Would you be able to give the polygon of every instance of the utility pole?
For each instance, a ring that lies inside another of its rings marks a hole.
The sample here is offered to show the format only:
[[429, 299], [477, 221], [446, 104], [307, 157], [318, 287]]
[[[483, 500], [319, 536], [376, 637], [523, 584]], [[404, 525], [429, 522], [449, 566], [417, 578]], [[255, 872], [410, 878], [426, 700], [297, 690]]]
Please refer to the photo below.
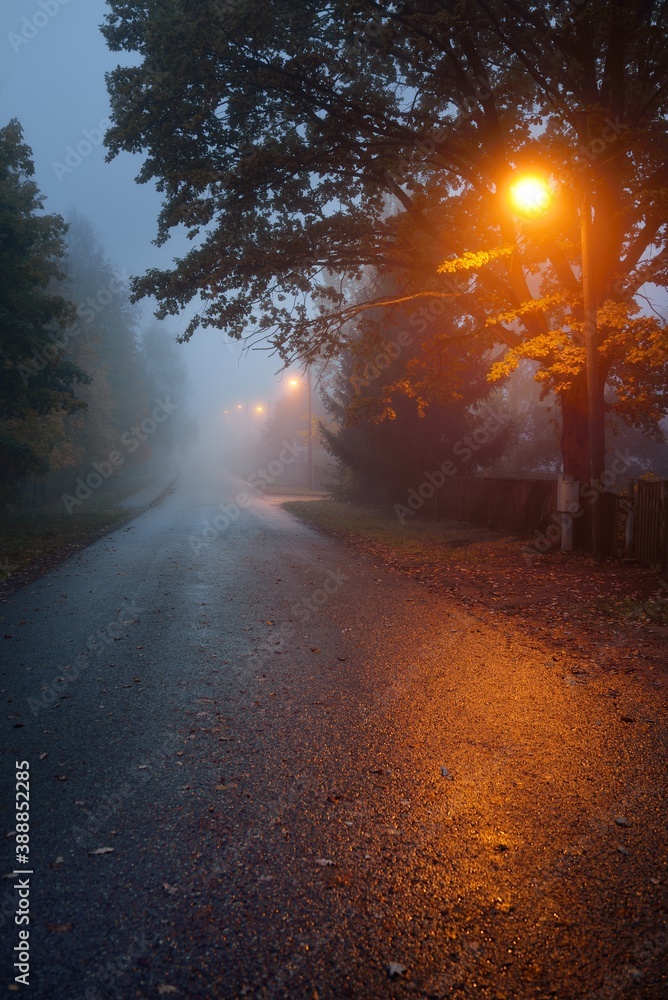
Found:
[[311, 371], [310, 366], [307, 364], [307, 380], [308, 402], [308, 436], [307, 440], [308, 446], [308, 486], [311, 491], [313, 488], [313, 472], [312, 449], [312, 394]]
[[604, 438], [601, 433], [603, 417], [602, 398], [600, 393], [597, 348], [597, 313], [593, 283], [592, 234], [591, 203], [588, 178], [584, 178], [580, 211], [581, 219], [581, 241], [584, 333], [585, 343], [588, 429], [589, 447], [589, 480], [596, 500], [591, 507], [591, 532], [592, 552], [596, 561], [604, 561], [603, 517], [604, 511], [600, 487], [605, 459], [604, 452]]

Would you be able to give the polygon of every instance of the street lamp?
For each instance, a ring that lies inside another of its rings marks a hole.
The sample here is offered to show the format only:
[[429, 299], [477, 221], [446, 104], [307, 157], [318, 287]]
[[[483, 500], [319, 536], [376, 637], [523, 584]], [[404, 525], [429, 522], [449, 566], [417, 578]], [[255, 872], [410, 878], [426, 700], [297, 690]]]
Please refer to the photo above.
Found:
[[[592, 280], [592, 250], [591, 237], [592, 207], [588, 182], [585, 178], [582, 186], [580, 210], [583, 306], [583, 322], [585, 346], [589, 455], [589, 478], [593, 496], [597, 495], [598, 480], [604, 465], [604, 441], [599, 432], [602, 416], [599, 395], [597, 356], [596, 349], [597, 313]], [[548, 210], [552, 201], [552, 192], [548, 183], [540, 174], [530, 173], [519, 176], [510, 186], [510, 198], [515, 210], [531, 219], [536, 218]], [[603, 512], [600, 504], [593, 505], [591, 513], [592, 551], [595, 559], [602, 561], [604, 557], [603, 534]]]
[[[307, 437], [308, 471], [308, 485], [309, 489], [313, 490], [313, 471], [312, 448], [312, 388], [310, 367], [306, 365], [307, 381], [308, 405], [308, 430]], [[290, 381], [290, 385], [294, 388], [300, 387], [302, 383], [299, 379], [293, 378]]]
[[510, 198], [517, 211], [530, 218], [535, 218], [544, 213], [549, 207], [552, 201], [552, 192], [546, 181], [539, 174], [529, 174], [521, 176], [510, 185]]

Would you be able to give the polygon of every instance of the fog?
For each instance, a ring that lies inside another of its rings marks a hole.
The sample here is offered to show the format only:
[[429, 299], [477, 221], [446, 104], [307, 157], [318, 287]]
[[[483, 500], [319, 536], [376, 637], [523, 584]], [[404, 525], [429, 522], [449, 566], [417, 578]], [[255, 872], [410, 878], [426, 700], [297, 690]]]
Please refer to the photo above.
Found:
[[[105, 0], [18, 0], [0, 10], [0, 42], [4, 52], [0, 65], [0, 121], [18, 118], [33, 156], [36, 182], [45, 199], [45, 211], [71, 218], [75, 212], [90, 221], [110, 263], [127, 279], [152, 267], [170, 268], [173, 259], [184, 255], [193, 245], [178, 231], [161, 248], [154, 245], [161, 199], [153, 184], [138, 185], [135, 180], [143, 158], [123, 153], [107, 164], [102, 139], [111, 114], [104, 76], [119, 63], [119, 56], [109, 51], [99, 29], [107, 10]], [[233, 455], [236, 468], [242, 469], [238, 454], [258, 451], [267, 412], [289, 394], [288, 379], [279, 375], [281, 361], [267, 350], [247, 350], [218, 330], [199, 330], [189, 343], [177, 347], [188, 374], [190, 414], [197, 420], [199, 446], [215, 458]], [[504, 465], [490, 466], [492, 472], [511, 474], [558, 472], [557, 432], [547, 427], [552, 416], [526, 380], [503, 390], [506, 398], [515, 395], [521, 430], [525, 430], [528, 412], [546, 426], [540, 444], [527, 458], [511, 452]], [[184, 332], [193, 312], [190, 308], [162, 323], [165, 338], [173, 341]], [[664, 470], [665, 454], [636, 436], [629, 440], [631, 448], [647, 452], [655, 471]], [[155, 303], [145, 299], [140, 306], [139, 331], [152, 325]], [[289, 437], [293, 430], [304, 440], [303, 407], [285, 427]], [[659, 309], [665, 307], [665, 293], [655, 289]], [[254, 466], [255, 458], [245, 461], [246, 470]], [[120, 53], [120, 62], [128, 62], [127, 54]]]
[[[147, 268], [166, 266], [192, 246], [178, 234], [160, 249], [153, 245], [161, 200], [153, 185], [138, 185], [135, 180], [142, 158], [123, 153], [107, 164], [101, 140], [110, 112], [104, 74], [119, 63], [118, 54], [109, 51], [99, 30], [107, 7], [102, 0], [18, 0], [0, 10], [0, 33], [3, 55], [0, 65], [0, 119], [3, 126], [15, 116], [24, 129], [24, 141], [32, 148], [36, 182], [45, 199], [45, 211], [69, 217], [75, 211], [90, 220], [110, 262], [126, 277], [143, 274]], [[191, 412], [198, 419], [200, 442], [219, 448], [224, 409], [233, 410], [240, 405], [254, 407], [278, 400], [285, 389], [275, 372], [281, 367], [279, 359], [261, 350], [244, 352], [241, 345], [228, 339], [223, 332], [199, 331], [190, 343], [178, 347], [189, 374]], [[165, 335], [173, 339], [183, 333], [192, 312], [164, 321]], [[242, 443], [247, 429], [244, 421], [227, 422], [227, 435]], [[153, 322], [154, 303], [147, 299], [140, 307], [143, 327]], [[259, 431], [259, 413], [253, 410], [252, 431]]]

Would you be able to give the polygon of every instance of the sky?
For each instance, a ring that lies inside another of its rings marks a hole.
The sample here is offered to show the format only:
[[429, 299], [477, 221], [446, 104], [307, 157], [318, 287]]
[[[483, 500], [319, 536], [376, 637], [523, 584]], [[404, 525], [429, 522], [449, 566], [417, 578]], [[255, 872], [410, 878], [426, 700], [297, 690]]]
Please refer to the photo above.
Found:
[[[148, 267], [167, 267], [191, 245], [182, 236], [159, 248], [153, 246], [161, 200], [153, 185], [139, 185], [135, 181], [142, 159], [122, 152], [112, 163], [104, 163], [105, 151], [100, 140], [110, 113], [104, 74], [120, 62], [130, 62], [127, 53], [110, 53], [99, 30], [107, 9], [104, 0], [4, 0], [0, 9], [0, 128], [14, 117], [20, 119], [26, 143], [32, 148], [36, 182], [45, 198], [45, 211], [66, 216], [74, 210], [91, 221], [111, 263], [128, 276], [142, 274]], [[243, 356], [239, 344], [229, 341], [222, 331], [199, 331], [189, 344], [180, 347], [187, 365], [198, 415], [207, 416], [231, 405], [263, 403], [285, 393], [285, 384], [274, 375], [280, 367], [279, 359], [257, 351]], [[186, 329], [189, 313], [166, 321], [167, 330], [175, 337]], [[147, 324], [152, 318], [152, 308], [147, 302], [143, 308]]]

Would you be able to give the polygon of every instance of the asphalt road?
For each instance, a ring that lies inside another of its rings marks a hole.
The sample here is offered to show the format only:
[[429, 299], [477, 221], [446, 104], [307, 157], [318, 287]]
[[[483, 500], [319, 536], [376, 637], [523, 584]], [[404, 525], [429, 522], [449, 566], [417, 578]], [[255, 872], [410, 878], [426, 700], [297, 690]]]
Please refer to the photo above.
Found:
[[[63, 1000], [114, 998], [459, 998], [609, 1000], [668, 998], [665, 690], [653, 676], [605, 671], [590, 659], [577, 663], [511, 625], [476, 616], [304, 526], [266, 499], [239, 500], [242, 482], [183, 476], [173, 492], [138, 518], [8, 599], [2, 606], [5, 833], [13, 830], [15, 761], [28, 761], [30, 780], [29, 868], [14, 860], [19, 845], [10, 835], [3, 843], [4, 872], [26, 869], [30, 903], [20, 903], [14, 876], [2, 887], [3, 972], [7, 994]], [[21, 929], [29, 932], [29, 987], [15, 982], [12, 966]], [[29, 924], [16, 924], [15, 911], [29, 904]]]

